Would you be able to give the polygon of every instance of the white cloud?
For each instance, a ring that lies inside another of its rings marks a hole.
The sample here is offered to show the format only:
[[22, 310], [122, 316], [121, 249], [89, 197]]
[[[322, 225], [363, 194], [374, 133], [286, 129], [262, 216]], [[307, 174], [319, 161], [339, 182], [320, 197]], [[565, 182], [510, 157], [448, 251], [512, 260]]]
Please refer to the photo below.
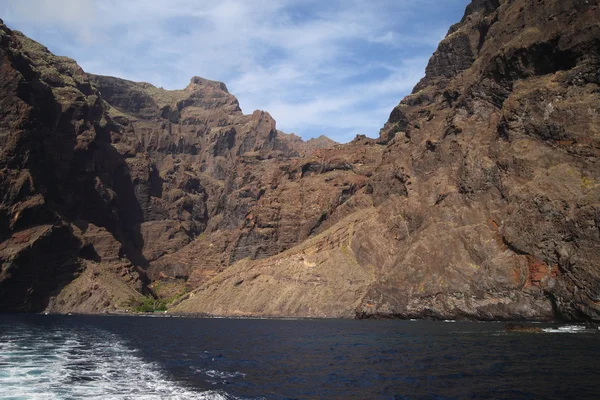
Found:
[[[265, 108], [271, 113], [291, 126], [308, 126], [314, 132], [313, 137], [320, 132], [325, 134], [336, 132], [336, 139], [343, 142], [351, 140], [357, 134], [365, 134], [375, 137], [403, 93], [409, 92], [422, 75], [427, 59], [408, 59], [400, 67], [382, 66], [391, 72], [385, 79], [339, 87], [337, 90], [319, 94], [305, 100], [283, 95], [267, 100]], [[294, 132], [301, 135], [303, 132]]]
[[95, 4], [94, 0], [62, 0], [58, 2], [51, 0], [30, 0], [28, 1], [9, 1], [7, 4], [9, 17], [13, 15], [18, 18], [30, 21], [35, 24], [48, 25], [48, 21], [53, 21], [53, 23], [60, 26], [71, 33], [78, 35], [79, 39], [84, 42], [89, 42], [91, 39], [91, 27], [94, 23], [95, 9]]
[[184, 87], [193, 75], [224, 81], [232, 93], [237, 96], [245, 113], [257, 108], [268, 110], [278, 122], [278, 128], [308, 137], [329, 134], [338, 140], [350, 140], [355, 133], [377, 134], [391, 110], [422, 76], [427, 59], [451, 23], [458, 19], [468, 0], [448, 0], [442, 3], [436, 0], [335, 0], [328, 2], [313, 0], [127, 0], [4, 0], [0, 5], [0, 12], [11, 27], [22, 30], [54, 51], [75, 58], [86, 71], [148, 82], [171, 89]]

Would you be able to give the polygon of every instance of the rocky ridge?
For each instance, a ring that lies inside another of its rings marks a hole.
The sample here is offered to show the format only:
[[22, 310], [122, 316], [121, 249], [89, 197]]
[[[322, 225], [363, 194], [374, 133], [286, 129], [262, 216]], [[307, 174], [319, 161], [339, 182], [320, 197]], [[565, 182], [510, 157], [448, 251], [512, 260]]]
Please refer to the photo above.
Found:
[[261, 110], [245, 116], [224, 84], [194, 77], [186, 89], [171, 92], [143, 83], [86, 74], [71, 60], [55, 56], [39, 45], [2, 25], [2, 117], [0, 124], [0, 266], [0, 309], [10, 311], [97, 312], [131, 307], [149, 295], [170, 303], [169, 312], [272, 316], [515, 319], [600, 319], [600, 210], [599, 130], [600, 122], [600, 7], [593, 1], [475, 0], [468, 6], [463, 19], [450, 30], [431, 59], [424, 78], [392, 112], [378, 139], [360, 137], [342, 146], [323, 138], [306, 142], [277, 130], [274, 119]]
[[461, 22], [453, 26], [431, 59], [422, 82], [392, 112], [377, 141], [362, 140], [369, 145], [385, 144], [381, 161], [368, 181], [371, 204], [301, 245], [267, 260], [239, 262], [189, 295], [174, 310], [229, 314], [383, 317], [459, 319], [598, 320], [600, 308], [599, 165], [600, 6], [593, 1], [505, 1], [483, 0], [470, 3]]
[[[84, 73], [73, 60], [52, 55], [46, 48], [3, 25], [2, 48], [7, 81], [2, 97], [6, 104], [2, 140], [2, 214], [0, 308], [11, 311], [92, 312], [132, 308], [144, 295], [168, 299], [190, 290], [236, 261], [246, 257], [261, 258], [276, 254], [311, 236], [352, 207], [346, 200], [364, 186], [369, 169], [361, 164], [374, 165], [381, 152], [333, 150], [336, 143], [324, 137], [304, 142], [297, 136], [280, 132], [269, 114], [260, 110], [245, 116], [224, 84], [195, 77], [184, 90], [168, 91], [146, 84]], [[33, 255], [26, 255], [60, 228], [60, 235]], [[135, 293], [114, 284], [114, 275], [120, 276]], [[48, 269], [43, 259], [52, 259], [58, 252], [56, 265]], [[23, 292], [40, 294], [31, 299]], [[323, 171], [332, 172], [326, 179], [321, 176]]]

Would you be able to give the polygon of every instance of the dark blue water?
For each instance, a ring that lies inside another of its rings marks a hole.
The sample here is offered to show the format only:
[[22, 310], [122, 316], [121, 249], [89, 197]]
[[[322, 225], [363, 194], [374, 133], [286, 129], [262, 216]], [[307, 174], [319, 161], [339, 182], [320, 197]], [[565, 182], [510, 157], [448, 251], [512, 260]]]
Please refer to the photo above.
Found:
[[548, 327], [544, 333], [505, 333], [501, 323], [320, 320], [249, 320], [125, 317], [0, 315], [0, 398], [65, 399], [69, 398], [160, 399], [218, 399], [241, 398], [294, 399], [586, 399], [600, 399], [600, 331], [581, 327]]

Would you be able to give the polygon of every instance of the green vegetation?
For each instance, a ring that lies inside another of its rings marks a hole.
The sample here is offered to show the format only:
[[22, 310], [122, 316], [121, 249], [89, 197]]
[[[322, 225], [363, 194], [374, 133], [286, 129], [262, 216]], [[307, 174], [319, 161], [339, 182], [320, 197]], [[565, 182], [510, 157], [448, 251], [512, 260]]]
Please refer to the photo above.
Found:
[[157, 298], [158, 299], [152, 302], [153, 298], [145, 299], [143, 303], [136, 307], [136, 311], [146, 312], [163, 311], [175, 303], [188, 293], [188, 289], [186, 286], [184, 281], [179, 280], [175, 281], [171, 280], [169, 281], [156, 281], [149, 287]]
[[165, 301], [152, 298], [153, 297], [146, 297], [139, 302], [133, 307], [136, 312], [146, 312], [167, 311], [167, 305]]
[[178, 301], [184, 296], [187, 294], [188, 294], [188, 289], [184, 287], [184, 289], [178, 293], [172, 296], [166, 300], [166, 303], [172, 305]]

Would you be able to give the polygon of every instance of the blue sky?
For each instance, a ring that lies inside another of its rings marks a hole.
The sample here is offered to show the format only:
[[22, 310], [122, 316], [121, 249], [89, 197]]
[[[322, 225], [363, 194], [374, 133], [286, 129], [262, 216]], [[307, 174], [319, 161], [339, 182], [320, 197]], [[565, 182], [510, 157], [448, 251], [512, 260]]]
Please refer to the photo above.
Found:
[[169, 90], [186, 87], [192, 75], [225, 82], [230, 92], [238, 98], [245, 114], [257, 109], [267, 110], [276, 120], [278, 129], [299, 135], [306, 139], [324, 134], [340, 142], [347, 142], [357, 134], [376, 137], [392, 109], [412, 88], [423, 75], [427, 61], [451, 25], [461, 19], [468, 0], [265, 0], [3, 0], [0, 4], [0, 16], [9, 27], [19, 30], [45, 45], [56, 54], [72, 57], [88, 72], [115, 76], [136, 81], [145, 81]]

